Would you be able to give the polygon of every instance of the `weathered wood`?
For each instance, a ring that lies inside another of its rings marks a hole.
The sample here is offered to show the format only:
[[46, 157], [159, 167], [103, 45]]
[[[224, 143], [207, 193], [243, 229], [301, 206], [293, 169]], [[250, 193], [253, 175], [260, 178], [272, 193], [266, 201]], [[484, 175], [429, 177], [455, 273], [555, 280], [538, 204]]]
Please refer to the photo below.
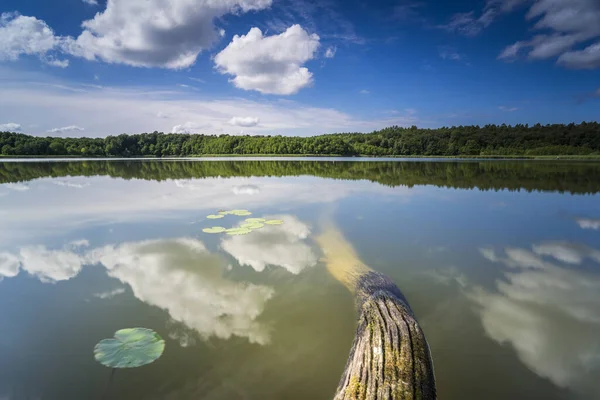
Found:
[[372, 270], [359, 260], [354, 250], [344, 239], [339, 232], [329, 229], [317, 239], [325, 253], [327, 267], [334, 277], [344, 284], [355, 294], [358, 313], [358, 324], [355, 337], [345, 369], [340, 380], [334, 400], [374, 400], [378, 399], [427, 400], [436, 400], [436, 391], [433, 365], [428, 344], [422, 331], [407, 301], [396, 285], [388, 278], [382, 274]]

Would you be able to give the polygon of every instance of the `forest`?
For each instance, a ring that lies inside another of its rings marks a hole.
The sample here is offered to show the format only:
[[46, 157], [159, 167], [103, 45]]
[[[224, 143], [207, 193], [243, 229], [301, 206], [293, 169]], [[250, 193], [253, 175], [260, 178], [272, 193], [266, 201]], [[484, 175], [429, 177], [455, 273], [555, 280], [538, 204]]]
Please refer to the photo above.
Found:
[[108, 176], [124, 179], [139, 179], [159, 181], [211, 178], [309, 176], [349, 180], [367, 180], [391, 187], [429, 185], [448, 188], [488, 190], [533, 191], [547, 191], [576, 194], [600, 194], [600, 167], [599, 163], [581, 162], [559, 163], [551, 161], [541, 161], [533, 163], [524, 163], [516, 161], [485, 161], [455, 162], [451, 161], [421, 162], [366, 161], [362, 162], [342, 161], [284, 161], [280, 160], [250, 161], [226, 161], [214, 160], [203, 162], [188, 160], [167, 160], [161, 161], [150, 160], [126, 160], [118, 162], [102, 160], [50, 162], [36, 161], [20, 163], [12, 162], [0, 162], [0, 184], [26, 182], [40, 178], [77, 177]]
[[600, 155], [600, 122], [583, 122], [579, 124], [527, 125], [495, 125], [444, 127], [436, 129], [421, 129], [414, 126], [406, 128], [394, 126], [370, 133], [338, 133], [307, 137], [231, 135], [169, 134], [158, 132], [135, 134], [124, 134], [99, 138], [42, 137], [10, 132], [0, 132], [0, 156], [68, 156], [91, 157], [189, 157], [207, 155], [319, 155], [364, 156], [505, 156]]
[[205, 155], [327, 155], [350, 156], [466, 156], [519, 155], [530, 156], [553, 155], [600, 155], [600, 124], [596, 122], [583, 122], [579, 124], [559, 125], [498, 125], [446, 127], [437, 129], [420, 129], [415, 126], [408, 128], [394, 126], [370, 133], [338, 133], [308, 137], [272, 136], [258, 136], [171, 134], [156, 132], [131, 135], [125, 134], [100, 138], [41, 137], [9, 132], [0, 132], [0, 154], [4, 156], [68, 156], [91, 157], [189, 157]]

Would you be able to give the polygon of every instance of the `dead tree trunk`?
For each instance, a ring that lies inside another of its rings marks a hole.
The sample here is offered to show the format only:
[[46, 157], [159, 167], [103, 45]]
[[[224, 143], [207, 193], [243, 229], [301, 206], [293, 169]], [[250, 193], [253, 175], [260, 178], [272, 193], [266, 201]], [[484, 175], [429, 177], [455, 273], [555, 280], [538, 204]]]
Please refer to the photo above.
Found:
[[384, 399], [429, 400], [436, 399], [436, 392], [433, 366], [428, 345], [422, 331], [404, 297], [396, 286], [385, 276], [374, 271], [370, 271], [356, 279], [356, 291], [359, 315], [357, 331], [347, 364], [336, 393], [335, 400], [347, 400], [351, 399], [364, 400]]

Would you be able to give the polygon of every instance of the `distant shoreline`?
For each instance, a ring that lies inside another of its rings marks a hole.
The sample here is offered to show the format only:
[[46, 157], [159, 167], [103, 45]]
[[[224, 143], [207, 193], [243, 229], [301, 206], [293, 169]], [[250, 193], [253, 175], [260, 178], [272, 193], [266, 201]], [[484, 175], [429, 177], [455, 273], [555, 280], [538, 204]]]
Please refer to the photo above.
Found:
[[77, 160], [186, 160], [208, 158], [293, 158], [297, 159], [306, 158], [323, 158], [364, 159], [368, 158], [377, 159], [433, 159], [456, 160], [543, 160], [551, 161], [570, 160], [595, 161], [600, 161], [600, 155], [546, 155], [542, 156], [530, 155], [462, 155], [456, 156], [414, 155], [410, 156], [404, 155], [397, 155], [375, 156], [371, 155], [351, 156], [338, 155], [334, 154], [329, 155], [295, 154], [204, 154], [193, 156], [179, 156], [159, 157], [147, 156], [125, 157], [108, 157], [104, 156], [90, 157], [84, 157], [72, 155], [23, 155], [19, 156], [13, 155], [0, 155], [0, 160], [6, 161], [11, 160], [53, 159], [68, 160], [70, 159]]

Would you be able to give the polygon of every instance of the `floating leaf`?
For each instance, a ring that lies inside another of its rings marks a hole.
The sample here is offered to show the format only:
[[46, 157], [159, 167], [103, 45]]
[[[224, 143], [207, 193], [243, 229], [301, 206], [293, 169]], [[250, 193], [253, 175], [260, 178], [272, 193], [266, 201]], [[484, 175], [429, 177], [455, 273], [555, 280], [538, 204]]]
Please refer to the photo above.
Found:
[[245, 222], [250, 223], [265, 223], [263, 222], [268, 221], [264, 218], [249, 218], [245, 220]]
[[165, 343], [163, 339], [157, 333], [150, 329], [142, 328], [129, 328], [120, 330], [115, 333], [114, 338], [101, 340], [94, 348], [94, 356], [96, 360], [107, 367], [116, 368], [132, 368], [141, 366], [152, 363], [160, 357], [164, 351]]
[[240, 228], [251, 229], [251, 230], [258, 229], [259, 229], [265, 226], [264, 225], [263, 223], [255, 222], [250, 222], [252, 223], [247, 223], [240, 225]]
[[230, 211], [219, 211], [218, 214], [221, 215], [227, 215], [231, 213]]
[[227, 230], [226, 233], [229, 235], [235, 236], [236, 235], [244, 235], [249, 233], [253, 230], [245, 228], [244, 228], [239, 227], [241, 228], [232, 228]]
[[246, 210], [234, 210], [230, 212], [232, 213], [231, 214], [238, 216], [248, 216], [253, 214], [250, 211]]
[[215, 233], [221, 233], [226, 231], [227, 229], [223, 227], [212, 227], [210, 228], [206, 228], [202, 230], [203, 232], [208, 233], [214, 234]]
[[275, 220], [268, 220], [264, 222], [264, 224], [269, 225], [281, 225], [285, 222], [282, 220], [277, 220], [273, 219]]
[[212, 214], [214, 215], [209, 215], [205, 218], [210, 219], [219, 219], [224, 217], [224, 215], [220, 214], [215, 214], [217, 215]]

